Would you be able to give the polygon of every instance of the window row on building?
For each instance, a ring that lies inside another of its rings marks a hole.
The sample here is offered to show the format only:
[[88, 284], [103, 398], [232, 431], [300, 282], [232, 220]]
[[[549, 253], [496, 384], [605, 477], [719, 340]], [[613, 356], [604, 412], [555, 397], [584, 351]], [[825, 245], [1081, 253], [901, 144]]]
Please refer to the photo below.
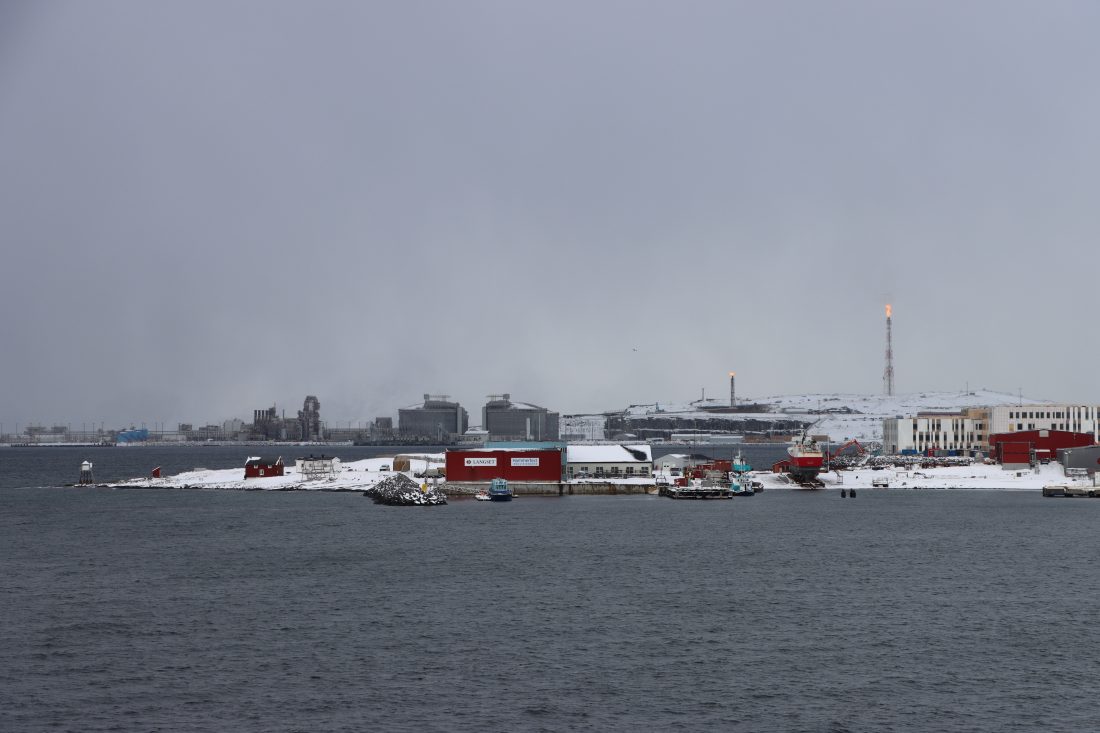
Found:
[[1050, 430], [1091, 434], [1094, 441], [1100, 439], [1100, 407], [1087, 405], [1053, 405], [1004, 406], [968, 408], [952, 413], [936, 412], [918, 413], [914, 416], [900, 416], [885, 419], [883, 427], [884, 453], [894, 453], [940, 451], [957, 451], [965, 454], [990, 453], [990, 436], [1006, 433], [1041, 430]]

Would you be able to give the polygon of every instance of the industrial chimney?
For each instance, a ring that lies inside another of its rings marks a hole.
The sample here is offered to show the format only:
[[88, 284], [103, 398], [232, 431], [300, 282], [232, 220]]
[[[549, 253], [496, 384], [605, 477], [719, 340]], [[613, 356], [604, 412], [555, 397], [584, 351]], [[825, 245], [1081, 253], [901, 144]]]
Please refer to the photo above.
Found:
[[887, 396], [894, 396], [894, 374], [892, 348], [892, 308], [890, 304], [885, 305], [886, 321], [886, 363], [883, 377], [884, 387], [884, 391]]

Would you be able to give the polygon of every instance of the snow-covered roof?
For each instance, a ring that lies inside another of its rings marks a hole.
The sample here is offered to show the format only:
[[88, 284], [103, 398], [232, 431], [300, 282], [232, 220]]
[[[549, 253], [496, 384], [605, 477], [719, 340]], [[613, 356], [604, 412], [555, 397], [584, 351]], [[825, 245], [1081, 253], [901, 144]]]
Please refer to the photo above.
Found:
[[567, 450], [567, 463], [648, 463], [652, 461], [651, 447], [645, 444], [640, 445], [568, 445]]
[[506, 401], [499, 401], [488, 403], [494, 409], [502, 409], [528, 411], [548, 411], [547, 408], [531, 403], [518, 402], [510, 400]]
[[895, 395], [867, 394], [803, 394], [756, 397], [739, 400], [741, 404], [771, 404], [772, 413], [717, 413], [702, 407], [722, 407], [727, 400], [710, 399], [688, 403], [666, 402], [630, 405], [625, 412], [631, 416], [660, 415], [704, 419], [712, 417], [732, 418], [753, 417], [759, 415], [826, 414], [832, 410], [871, 415], [887, 415], [928, 410], [956, 410], [968, 407], [983, 407], [1022, 402], [1026, 404], [1048, 404], [1050, 401], [1022, 398], [1016, 394], [980, 389], [967, 391], [941, 392], [929, 391]]

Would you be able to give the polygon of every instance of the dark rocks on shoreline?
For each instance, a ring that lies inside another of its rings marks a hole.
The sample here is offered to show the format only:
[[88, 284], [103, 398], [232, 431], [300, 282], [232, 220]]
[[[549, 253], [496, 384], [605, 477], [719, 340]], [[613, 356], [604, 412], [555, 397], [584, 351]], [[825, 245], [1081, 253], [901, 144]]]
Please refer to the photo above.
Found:
[[442, 505], [447, 503], [446, 497], [435, 485], [430, 485], [423, 491], [418, 483], [403, 474], [394, 474], [363, 491], [363, 495], [372, 498], [375, 503], [393, 506], [421, 506]]

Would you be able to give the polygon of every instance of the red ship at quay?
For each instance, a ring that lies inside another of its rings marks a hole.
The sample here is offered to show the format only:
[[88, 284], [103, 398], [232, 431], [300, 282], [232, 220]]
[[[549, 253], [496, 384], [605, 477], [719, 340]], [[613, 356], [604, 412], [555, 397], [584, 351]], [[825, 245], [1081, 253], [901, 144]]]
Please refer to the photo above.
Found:
[[824, 453], [818, 446], [817, 441], [808, 439], [804, 433], [797, 442], [787, 448], [788, 456], [788, 467], [787, 472], [799, 481], [812, 481], [821, 472], [824, 461]]

